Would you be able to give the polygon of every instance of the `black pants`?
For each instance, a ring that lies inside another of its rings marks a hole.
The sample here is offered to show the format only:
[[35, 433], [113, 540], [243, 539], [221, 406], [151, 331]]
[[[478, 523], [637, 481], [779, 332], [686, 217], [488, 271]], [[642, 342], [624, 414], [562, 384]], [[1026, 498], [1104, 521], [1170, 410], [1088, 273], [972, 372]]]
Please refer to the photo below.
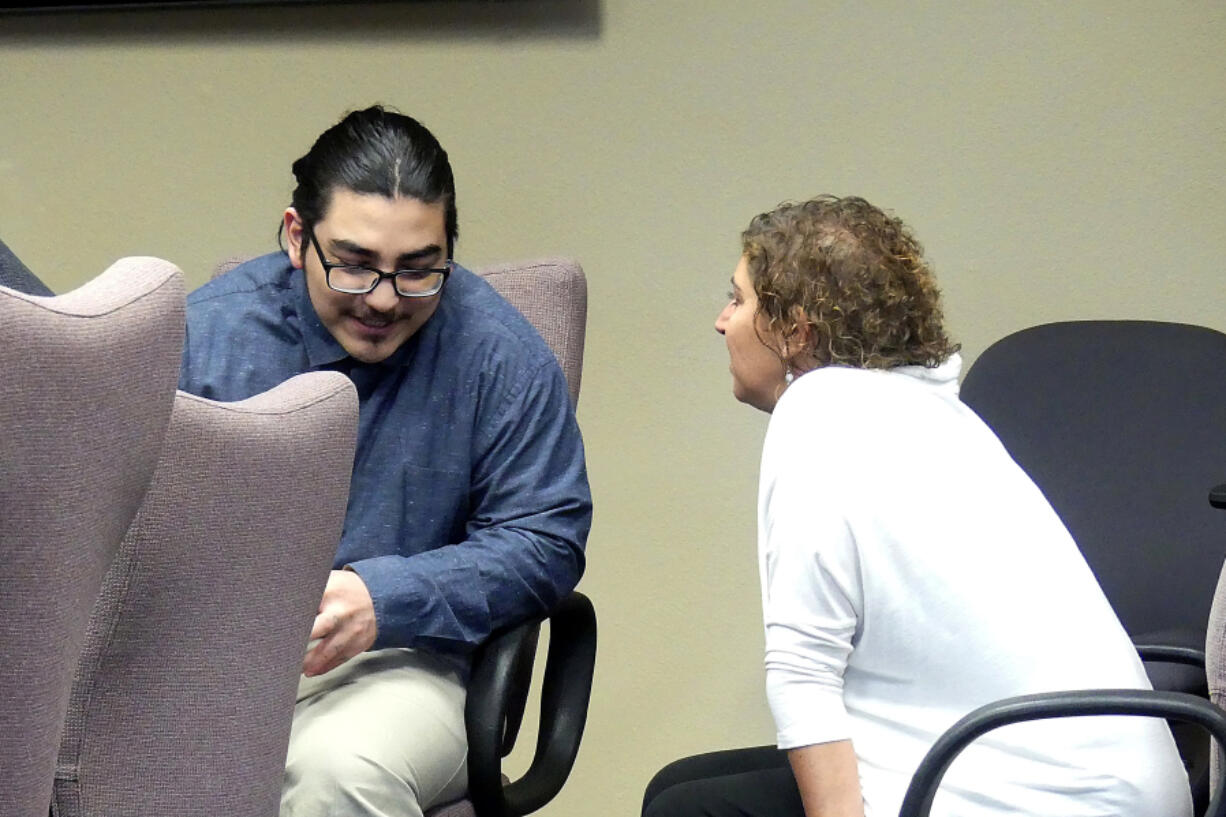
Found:
[[643, 817], [803, 817], [803, 808], [799, 792], [785, 753], [771, 745], [751, 748], [716, 752], [684, 758], [668, 765], [655, 775], [646, 789], [642, 812]]

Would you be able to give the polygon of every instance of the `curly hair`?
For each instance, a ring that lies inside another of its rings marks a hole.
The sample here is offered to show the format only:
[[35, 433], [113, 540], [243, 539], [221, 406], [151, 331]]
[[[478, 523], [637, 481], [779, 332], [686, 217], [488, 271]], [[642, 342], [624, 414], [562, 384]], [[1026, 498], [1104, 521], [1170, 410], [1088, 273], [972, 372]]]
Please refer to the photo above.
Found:
[[813, 343], [805, 350], [790, 350], [784, 362], [790, 366], [808, 354], [820, 365], [841, 364], [861, 368], [889, 368], [905, 365], [938, 366], [959, 349], [945, 334], [938, 288], [932, 271], [922, 257], [922, 248], [901, 220], [891, 216], [861, 198], [824, 195], [801, 203], [785, 202], [772, 211], [756, 216], [742, 235], [742, 247], [766, 329], [775, 336], [787, 338], [805, 325], [812, 331]]

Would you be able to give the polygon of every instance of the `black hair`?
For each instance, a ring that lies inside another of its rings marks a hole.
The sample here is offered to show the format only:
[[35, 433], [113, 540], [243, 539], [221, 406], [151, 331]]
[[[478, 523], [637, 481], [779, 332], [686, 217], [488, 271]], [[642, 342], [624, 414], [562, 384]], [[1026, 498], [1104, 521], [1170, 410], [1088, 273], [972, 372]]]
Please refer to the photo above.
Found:
[[298, 183], [292, 195], [292, 204], [308, 233], [325, 217], [333, 191], [345, 188], [357, 193], [412, 198], [428, 204], [444, 202], [448, 257], [452, 256], [458, 233], [454, 178], [447, 154], [433, 134], [414, 118], [376, 106], [351, 112], [319, 136], [308, 153], [295, 161], [291, 168]]

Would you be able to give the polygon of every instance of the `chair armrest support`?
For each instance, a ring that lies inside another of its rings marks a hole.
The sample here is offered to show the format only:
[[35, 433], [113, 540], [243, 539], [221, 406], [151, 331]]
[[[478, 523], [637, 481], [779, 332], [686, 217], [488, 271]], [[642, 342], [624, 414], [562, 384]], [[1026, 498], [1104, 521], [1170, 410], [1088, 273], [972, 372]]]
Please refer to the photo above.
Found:
[[1206, 656], [1204, 649], [1190, 646], [1165, 643], [1157, 643], [1139, 642], [1134, 645], [1140, 657], [1143, 662], [1158, 662], [1179, 664], [1201, 668], [1205, 668]]
[[[466, 702], [465, 718], [468, 746], [469, 797], [475, 803], [500, 803], [503, 784], [501, 761], [513, 747], [523, 717], [541, 621], [531, 620], [494, 634], [475, 651]], [[484, 808], [479, 814], [486, 815]]]
[[[1021, 696], [994, 702], [973, 711], [957, 722], [938, 739], [916, 769], [900, 809], [899, 817], [928, 817], [939, 783], [948, 768], [963, 749], [981, 735], [1005, 725], [1048, 718], [1094, 715], [1128, 715], [1158, 717], [1197, 724], [1206, 729], [1220, 745], [1226, 746], [1226, 713], [1203, 698], [1184, 693], [1143, 690], [1084, 690]], [[1211, 817], [1226, 817], [1226, 800], [1220, 790], [1214, 796], [1207, 813]]]
[[500, 761], [512, 748], [523, 712], [540, 622], [523, 624], [490, 638], [476, 653], [466, 706], [468, 745], [469, 796], [478, 817], [521, 817], [544, 806], [561, 788], [574, 764], [585, 723], [595, 662], [596, 618], [591, 602], [581, 593], [571, 592], [549, 616], [550, 636], [542, 689], [540, 721], [536, 751], [525, 776], [503, 787]]

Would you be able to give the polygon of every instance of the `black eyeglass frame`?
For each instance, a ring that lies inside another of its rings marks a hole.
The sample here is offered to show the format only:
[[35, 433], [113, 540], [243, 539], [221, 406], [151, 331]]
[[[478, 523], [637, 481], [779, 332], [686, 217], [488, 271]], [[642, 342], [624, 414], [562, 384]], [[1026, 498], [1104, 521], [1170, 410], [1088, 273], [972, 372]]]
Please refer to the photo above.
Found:
[[[327, 261], [321, 247], [313, 231], [308, 231], [308, 238], [315, 250], [325, 274], [325, 282], [330, 289], [341, 293], [358, 295], [372, 293], [384, 279], [391, 278], [393, 282], [393, 288], [399, 297], [418, 298], [432, 297], [442, 291], [454, 267], [454, 261], [448, 257], [444, 267], [396, 270], [388, 273], [370, 266]], [[366, 289], [342, 288], [332, 284], [332, 269], [342, 269], [355, 270], [377, 276]], [[425, 292], [403, 292], [399, 286], [400, 275], [422, 276], [428, 274], [437, 274], [441, 276], [437, 287]]]

